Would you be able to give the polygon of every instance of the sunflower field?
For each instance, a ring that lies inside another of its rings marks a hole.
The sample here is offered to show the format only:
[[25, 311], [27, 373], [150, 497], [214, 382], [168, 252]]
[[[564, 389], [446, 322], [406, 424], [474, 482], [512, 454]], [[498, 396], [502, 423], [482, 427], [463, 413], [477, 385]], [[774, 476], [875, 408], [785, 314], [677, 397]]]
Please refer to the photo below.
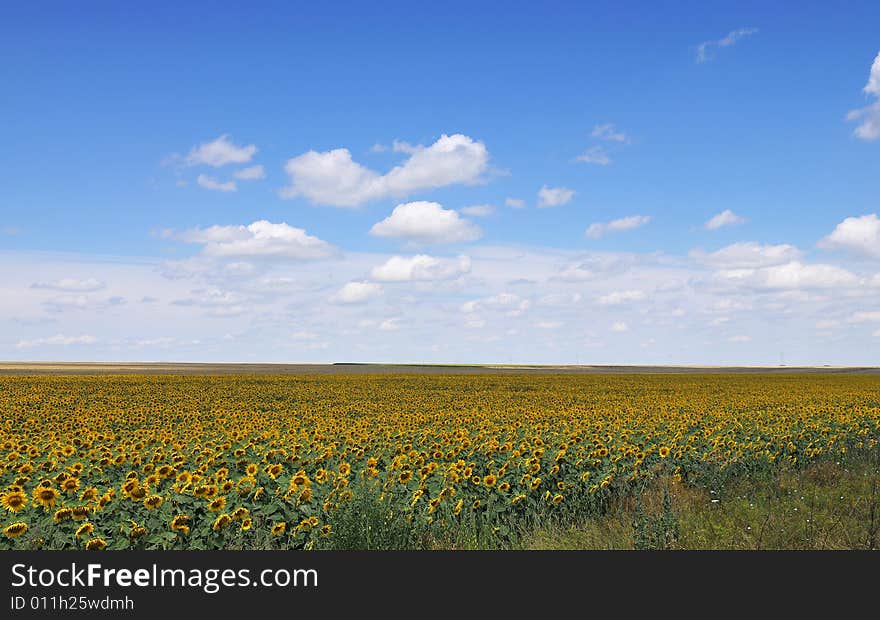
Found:
[[366, 501], [383, 512], [382, 524], [425, 531], [474, 527], [497, 539], [499, 547], [519, 529], [550, 520], [562, 522], [600, 514], [613, 499], [637, 492], [662, 476], [684, 485], [718, 488], [739, 476], [877, 453], [880, 436], [880, 376], [839, 374], [582, 375], [476, 374], [285, 375], [281, 376], [0, 376], [0, 549], [313, 549], [337, 547], [354, 510]]

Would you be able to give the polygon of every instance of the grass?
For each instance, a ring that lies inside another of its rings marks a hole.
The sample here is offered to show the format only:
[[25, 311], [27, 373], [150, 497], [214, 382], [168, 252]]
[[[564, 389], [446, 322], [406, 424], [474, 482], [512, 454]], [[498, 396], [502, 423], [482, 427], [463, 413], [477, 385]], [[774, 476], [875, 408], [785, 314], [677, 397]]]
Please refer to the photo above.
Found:
[[818, 462], [801, 469], [786, 469], [736, 478], [717, 489], [696, 487], [668, 478], [657, 480], [640, 492], [618, 498], [609, 505], [602, 516], [573, 521], [545, 523], [511, 523], [503, 535], [474, 521], [451, 525], [413, 526], [391, 514], [377, 495], [366, 492], [355, 494], [356, 499], [338, 516], [335, 534], [326, 544], [335, 549], [435, 549], [610, 550], [654, 549], [708, 550], [880, 550], [880, 451], [851, 463]]

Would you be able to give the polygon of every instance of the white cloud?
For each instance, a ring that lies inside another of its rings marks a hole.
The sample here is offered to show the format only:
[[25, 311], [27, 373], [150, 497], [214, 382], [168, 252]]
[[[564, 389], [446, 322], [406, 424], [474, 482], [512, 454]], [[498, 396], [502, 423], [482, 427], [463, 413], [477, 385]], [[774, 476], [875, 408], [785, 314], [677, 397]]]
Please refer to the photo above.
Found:
[[601, 305], [608, 306], [619, 305], [631, 302], [644, 300], [646, 297], [646, 293], [641, 290], [625, 290], [623, 291], [614, 291], [608, 294], [598, 297], [597, 302]]
[[461, 134], [443, 135], [430, 146], [411, 146], [395, 142], [394, 151], [409, 153], [408, 159], [385, 174], [381, 174], [353, 161], [349, 149], [342, 148], [324, 152], [310, 151], [288, 161], [284, 167], [292, 182], [280, 192], [283, 198], [291, 198], [302, 195], [313, 203], [342, 207], [356, 207], [368, 202], [389, 197], [404, 197], [414, 192], [456, 184], [478, 184], [488, 167], [489, 153], [483, 143]]
[[625, 143], [629, 141], [625, 133], [621, 131], [617, 131], [612, 123], [595, 125], [590, 135], [594, 138], [604, 140]]
[[329, 299], [334, 303], [349, 304], [362, 303], [381, 294], [382, 288], [379, 284], [363, 281], [353, 281], [347, 283]]
[[575, 193], [573, 190], [563, 187], [552, 188], [544, 184], [538, 192], [538, 199], [537, 208], [545, 208], [559, 206], [566, 204], [572, 199]]
[[435, 244], [474, 241], [482, 236], [481, 228], [469, 221], [462, 219], [456, 211], [445, 209], [439, 203], [419, 201], [396, 205], [390, 216], [372, 226], [370, 233], [375, 236], [406, 239], [414, 243], [430, 243]]
[[620, 321], [614, 322], [610, 330], [615, 333], [620, 333], [627, 332], [629, 329], [628, 325], [625, 322]]
[[213, 191], [228, 192], [234, 192], [238, 190], [235, 181], [229, 180], [231, 181], [222, 182], [213, 177], [202, 174], [199, 174], [197, 178], [197, 184], [202, 187]]
[[758, 32], [757, 28], [740, 28], [730, 32], [724, 37], [720, 39], [707, 41], [700, 43], [696, 49], [696, 58], [697, 62], [702, 63], [712, 59], [714, 50], [731, 46], [744, 37], [749, 36]]
[[49, 282], [35, 282], [30, 287], [34, 289], [46, 289], [70, 292], [93, 292], [105, 288], [106, 284], [103, 282], [94, 278], [79, 279], [73, 278], [63, 278]]
[[839, 326], [840, 322], [837, 320], [829, 319], [820, 320], [815, 323], [815, 328], [819, 330], [826, 330], [833, 329]]
[[396, 318], [390, 318], [382, 321], [379, 325], [379, 331], [396, 331], [399, 327], [399, 323], [400, 319]]
[[521, 209], [525, 207], [525, 201], [521, 199], [509, 197], [505, 201], [505, 206], [516, 209]]
[[880, 322], [880, 311], [858, 311], [854, 312], [850, 318], [850, 322], [858, 323], [867, 322]]
[[589, 226], [585, 233], [587, 237], [597, 239], [610, 232], [619, 232], [631, 230], [645, 225], [650, 222], [651, 217], [643, 215], [635, 215], [618, 219], [605, 223], [594, 223]]
[[751, 341], [753, 339], [749, 336], [745, 335], [736, 335], [729, 338], [728, 337], [728, 341], [734, 343], [746, 343]]
[[846, 287], [857, 285], [860, 280], [854, 274], [842, 268], [827, 264], [804, 264], [798, 261], [793, 261], [788, 263], [755, 269], [735, 269], [718, 271], [715, 276], [721, 280], [761, 289], [816, 289]]
[[862, 140], [871, 141], [880, 139], [880, 53], [878, 53], [872, 64], [868, 81], [863, 90], [868, 96], [874, 98], [875, 102], [865, 107], [850, 111], [846, 117], [851, 121], [858, 120], [862, 123], [855, 129], [854, 134]]
[[463, 214], [475, 217], [487, 217], [495, 213], [495, 207], [487, 204], [480, 205], [467, 206], [458, 210]]
[[258, 150], [255, 145], [237, 146], [228, 140], [228, 133], [210, 142], [202, 143], [198, 146], [192, 148], [186, 158], [186, 163], [191, 166], [200, 165], [206, 165], [214, 167], [220, 167], [230, 164], [241, 164], [249, 162]]
[[716, 230], [726, 226], [739, 225], [745, 223], [745, 218], [740, 217], [731, 210], [727, 209], [709, 219], [704, 225], [705, 230]]
[[573, 161], [578, 162], [606, 166], [613, 163], [607, 152], [600, 146], [593, 146], [577, 157]]
[[438, 258], [427, 255], [420, 254], [411, 257], [393, 256], [384, 263], [374, 268], [370, 275], [371, 279], [382, 282], [428, 281], [452, 279], [470, 271], [472, 261], [466, 256], [460, 256], [455, 260]]
[[538, 329], [549, 330], [557, 329], [563, 326], [563, 323], [560, 321], [539, 321], [534, 324]]
[[202, 254], [207, 257], [229, 258], [234, 257], [271, 257], [295, 259], [299, 260], [325, 258], [335, 254], [335, 248], [323, 240], [307, 234], [303, 229], [290, 226], [284, 222], [276, 224], [261, 219], [246, 226], [213, 226], [203, 229], [193, 229], [176, 236], [181, 240], [190, 243], [203, 244]]
[[243, 180], [257, 180], [265, 178], [266, 174], [263, 165], [256, 165], [235, 171], [233, 175], [236, 179]]
[[464, 303], [461, 307], [462, 312], [468, 314], [484, 310], [492, 310], [504, 312], [506, 316], [518, 316], [529, 309], [531, 306], [531, 302], [515, 294], [502, 292], [495, 295], [480, 299], [471, 301]]
[[875, 213], [857, 217], [848, 217], [836, 226], [833, 232], [818, 243], [819, 247], [827, 249], [844, 249], [859, 255], [876, 259], [880, 258], [880, 219]]
[[771, 245], [764, 245], [754, 242], [739, 242], [730, 245], [708, 254], [700, 250], [695, 250], [690, 253], [691, 257], [700, 262], [721, 269], [736, 269], [755, 268], [785, 263], [797, 260], [803, 255], [800, 250], [793, 246], [787, 244]]
[[21, 340], [16, 344], [16, 348], [23, 349], [44, 346], [57, 346], [86, 345], [93, 344], [98, 340], [94, 337], [89, 335], [73, 336], [66, 336], [62, 334], [59, 334], [49, 337], [30, 340]]

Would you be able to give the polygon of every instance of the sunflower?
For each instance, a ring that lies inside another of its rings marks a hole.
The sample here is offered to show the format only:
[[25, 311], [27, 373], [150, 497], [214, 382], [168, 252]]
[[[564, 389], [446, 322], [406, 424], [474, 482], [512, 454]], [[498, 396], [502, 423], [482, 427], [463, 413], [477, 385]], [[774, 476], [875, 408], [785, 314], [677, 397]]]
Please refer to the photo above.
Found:
[[91, 501], [97, 499], [98, 495], [98, 490], [94, 487], [89, 487], [84, 490], [80, 497], [81, 501]]
[[232, 519], [228, 514], [224, 513], [216, 518], [212, 524], [212, 528], [214, 531], [218, 531], [226, 527], [231, 523]]
[[143, 503], [146, 508], [151, 510], [158, 509], [162, 504], [164, 500], [162, 496], [158, 495], [152, 495], [144, 499]]
[[666, 446], [661, 446], [659, 449], [659, 456], [662, 458], [666, 458], [669, 456], [670, 450], [671, 449]]
[[277, 523], [272, 526], [271, 531], [273, 535], [280, 536], [285, 532], [287, 523], [283, 521]]
[[264, 471], [269, 476], [273, 479], [276, 479], [283, 471], [283, 466], [280, 464], [273, 464], [266, 467]]
[[458, 516], [461, 512], [463, 505], [463, 499], [459, 499], [455, 506], [453, 510], [453, 514]]
[[84, 522], [76, 531], [75, 536], [78, 538], [85, 536], [91, 535], [94, 531], [94, 525], [90, 522]]
[[3, 495], [0, 499], [0, 503], [8, 512], [17, 512], [25, 508], [27, 500], [27, 496], [19, 490], [20, 491], [12, 491]]
[[331, 535], [332, 531], [332, 527], [330, 524], [326, 524], [321, 527], [321, 528], [319, 532], [320, 536], [323, 537], [327, 537]]
[[407, 483], [411, 480], [412, 476], [412, 472], [409, 470], [403, 470], [398, 476], [398, 481], [403, 484]]
[[349, 475], [351, 471], [351, 467], [349, 463], [344, 462], [339, 465], [339, 475], [344, 477]]
[[498, 490], [502, 492], [506, 492], [510, 490], [510, 483], [505, 481], [498, 485]]
[[55, 523], [59, 523], [73, 519], [72, 518], [72, 510], [69, 508], [61, 508], [54, 513], [53, 520]]
[[564, 498], [562, 494], [555, 494], [552, 498], [551, 503], [552, 501], [552, 504], [556, 505], [562, 502]]
[[179, 514], [174, 517], [171, 521], [170, 526], [172, 530], [183, 531], [184, 527], [188, 529], [191, 519], [188, 515], [183, 514]]
[[245, 470], [247, 476], [251, 477], [255, 477], [259, 471], [258, 465], [254, 464], [248, 464]]
[[241, 523], [240, 529], [243, 531], [247, 531], [251, 529], [253, 521], [252, 518], [248, 517], [244, 519], [243, 519]]
[[487, 487], [494, 487], [498, 479], [493, 474], [489, 474], [483, 478], [483, 484]]
[[526, 495], [524, 494], [519, 494], [515, 496], [511, 499], [511, 504], [514, 505], [526, 499]]
[[89, 551], [100, 551], [106, 549], [107, 543], [103, 538], [94, 538], [87, 541], [85, 548]]
[[542, 482], [542, 478], [534, 478], [531, 482], [530, 487], [533, 491], [538, 489]]
[[478, 499], [474, 501], [472, 505], [472, 509], [475, 510], [479, 509], [481, 505], [481, 501]]
[[57, 490], [51, 487], [44, 486], [40, 485], [34, 491], [33, 496], [35, 505], [42, 505], [47, 510], [50, 508], [54, 507], [55, 503], [59, 497], [59, 494]]
[[238, 507], [230, 514], [234, 520], [241, 520], [248, 516], [249, 511], [246, 507]]
[[4, 528], [4, 533], [8, 538], [13, 538], [21, 536], [27, 532], [29, 528], [27, 524], [23, 522], [15, 522]]
[[80, 483], [78, 479], [73, 477], [69, 477], [62, 482], [61, 486], [64, 491], [70, 493], [76, 492], [80, 487]]
[[208, 503], [208, 509], [213, 512], [218, 512], [224, 508], [226, 504], [226, 499], [223, 495], [214, 499]]

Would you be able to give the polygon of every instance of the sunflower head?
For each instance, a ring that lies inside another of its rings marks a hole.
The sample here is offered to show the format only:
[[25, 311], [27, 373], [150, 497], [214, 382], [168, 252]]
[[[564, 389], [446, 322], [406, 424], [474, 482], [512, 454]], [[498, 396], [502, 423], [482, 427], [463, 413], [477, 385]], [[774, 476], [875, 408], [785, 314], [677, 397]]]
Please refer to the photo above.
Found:
[[87, 551], [100, 551], [106, 549], [108, 543], [102, 538], [99, 537], [88, 540], [85, 547]]
[[29, 528], [27, 523], [21, 522], [17, 522], [9, 525], [4, 528], [4, 533], [8, 538], [13, 538], [21, 536], [27, 532]]
[[0, 500], [0, 504], [8, 511], [14, 513], [26, 508], [27, 496], [20, 490], [15, 490], [4, 494]]

